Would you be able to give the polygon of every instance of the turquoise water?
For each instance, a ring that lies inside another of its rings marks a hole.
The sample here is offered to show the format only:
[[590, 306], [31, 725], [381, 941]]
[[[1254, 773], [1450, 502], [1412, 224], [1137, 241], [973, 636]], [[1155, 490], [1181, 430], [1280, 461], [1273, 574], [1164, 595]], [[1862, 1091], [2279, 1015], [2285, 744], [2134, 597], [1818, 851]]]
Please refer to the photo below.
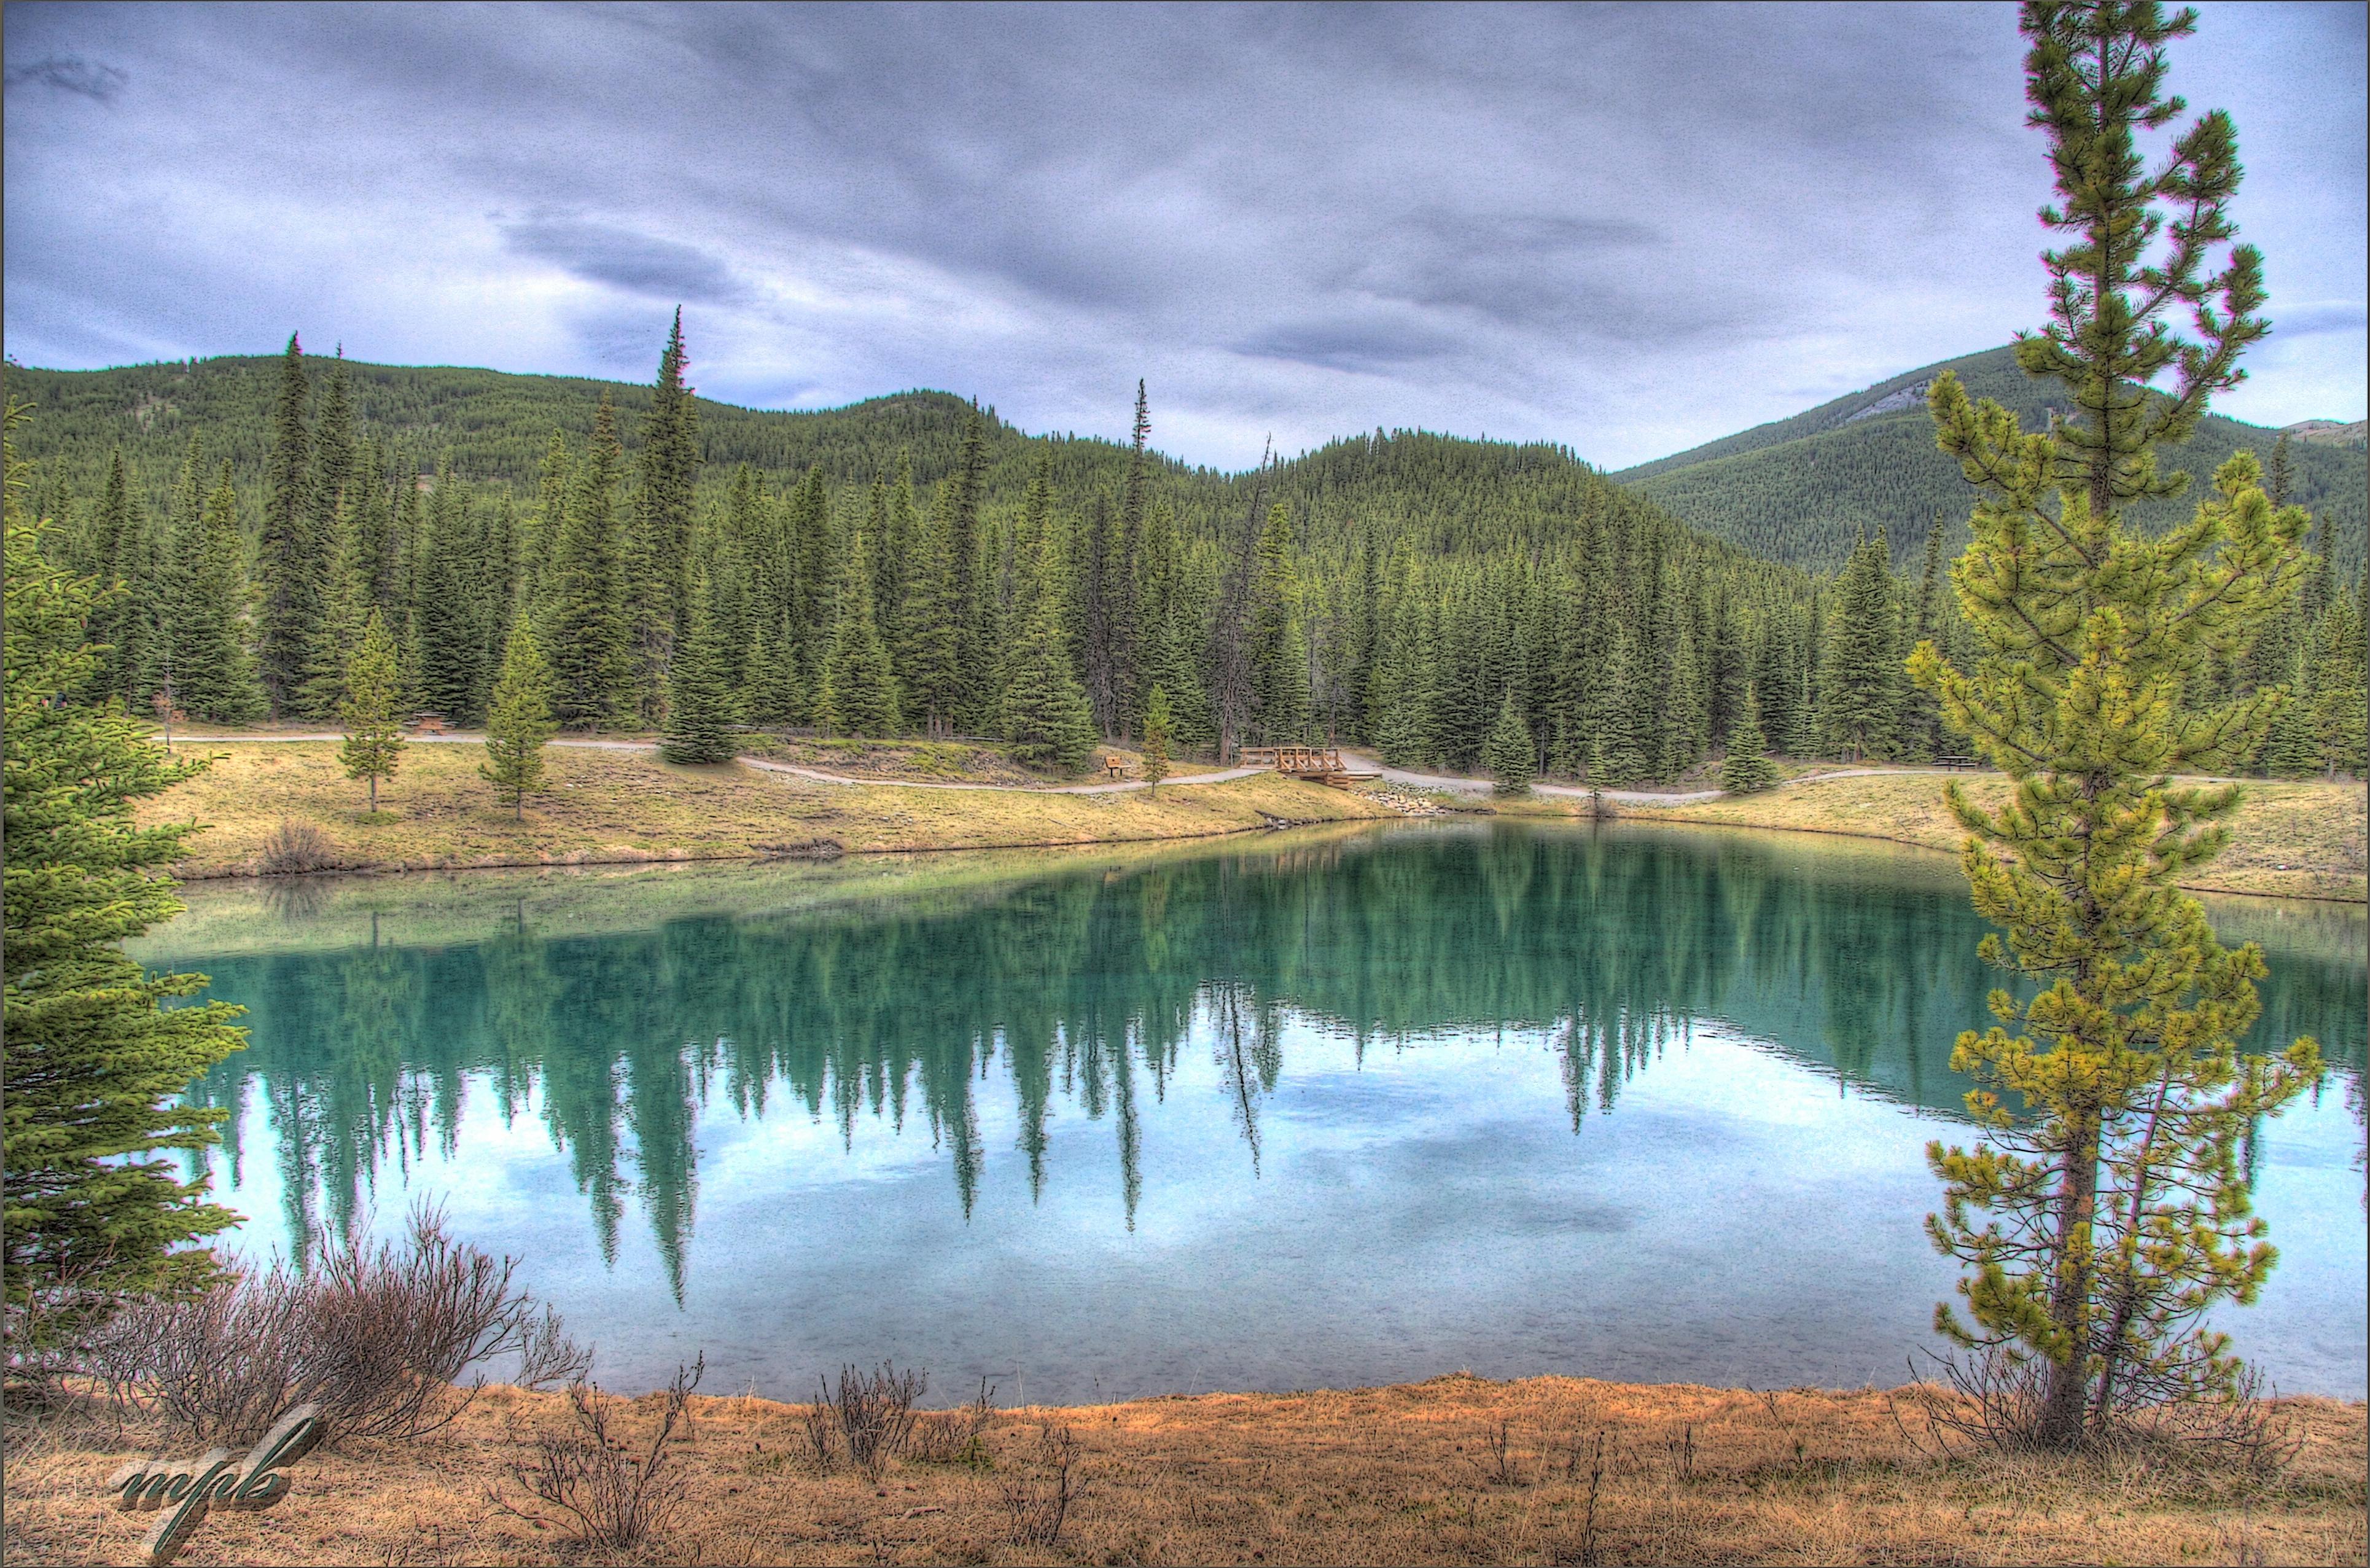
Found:
[[[416, 1198], [443, 1203], [461, 1235], [522, 1259], [522, 1276], [596, 1345], [604, 1382], [639, 1389], [704, 1349], [713, 1387], [798, 1396], [843, 1362], [919, 1362], [949, 1394], [983, 1374], [1030, 1401], [1404, 1381], [1451, 1370], [1766, 1385], [1897, 1382], [1954, 1275], [1920, 1232], [1936, 1196], [1924, 1144], [1965, 1136], [1950, 1042], [1984, 1018], [1978, 924], [1948, 858], [1882, 847], [1739, 834], [1491, 824], [1283, 837], [1127, 859], [932, 857], [894, 864], [321, 882], [189, 890], [193, 910], [140, 954], [211, 973], [213, 995], [247, 1005], [253, 1041], [199, 1087], [234, 1118], [212, 1165], [247, 1254], [304, 1253], [343, 1227], [395, 1228]], [[2260, 1043], [2312, 1032], [2341, 1070], [2258, 1138], [2259, 1203], [2284, 1258], [2261, 1302], [2224, 1320], [2284, 1390], [2364, 1393], [2364, 919], [2360, 907], [2224, 900], [2213, 907], [2225, 938], [2257, 937], [2272, 963]]]

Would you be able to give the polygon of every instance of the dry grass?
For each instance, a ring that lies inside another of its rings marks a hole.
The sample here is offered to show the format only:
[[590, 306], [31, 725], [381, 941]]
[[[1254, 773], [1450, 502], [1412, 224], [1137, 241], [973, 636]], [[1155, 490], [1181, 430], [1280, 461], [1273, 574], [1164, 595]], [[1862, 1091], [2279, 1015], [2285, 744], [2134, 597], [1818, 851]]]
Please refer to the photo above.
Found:
[[[2294, 1465], [2272, 1481], [2141, 1462], [1979, 1458], [1942, 1464], [1920, 1451], [1912, 1403], [1878, 1391], [1756, 1393], [1545, 1378], [1496, 1384], [1457, 1375], [1408, 1387], [1281, 1396], [1213, 1395], [1092, 1408], [1004, 1412], [986, 1435], [984, 1464], [891, 1463], [876, 1483], [844, 1467], [822, 1476], [806, 1458], [800, 1408], [745, 1398], [697, 1399], [672, 1452], [686, 1493], [671, 1532], [644, 1545], [636, 1560], [685, 1562], [2362, 1562], [2364, 1553], [2365, 1407], [2314, 1399], [2284, 1402], [2305, 1442]], [[564, 1397], [494, 1390], [444, 1435], [405, 1447], [356, 1442], [303, 1461], [290, 1499], [270, 1514], [217, 1514], [200, 1529], [184, 1563], [523, 1563], [596, 1560], [581, 1546], [488, 1506], [489, 1484], [525, 1498], [509, 1475], [568, 1420]], [[125, 1563], [149, 1516], [114, 1512], [98, 1489], [144, 1436], [72, 1412], [16, 1424], [7, 1475], [6, 1555], [11, 1562]], [[1007, 1500], [1016, 1487], [1049, 1495], [1044, 1432], [1074, 1434], [1076, 1496], [1054, 1544], [1038, 1545]], [[657, 1394], [613, 1412], [617, 1440], [635, 1452], [658, 1430], [666, 1399]]]
[[[2369, 794], [2356, 782], [2253, 780], [2233, 825], [2232, 844], [2223, 855], [2186, 884], [2197, 890], [2364, 902], [2370, 894]], [[1761, 794], [1667, 807], [1622, 803], [1618, 813], [1624, 819], [1786, 829], [1868, 836], [1955, 851], [1963, 836], [1942, 800], [1944, 778], [1931, 772], [1898, 772], [1813, 780]], [[2007, 782], [1997, 775], [1972, 775], [1962, 782], [1979, 804], [1993, 805], [2005, 797]], [[1524, 812], [1566, 814], [1586, 811], [1586, 801], [1547, 797], [1525, 805]]]
[[530, 801], [523, 821], [496, 806], [477, 769], [483, 748], [468, 743], [408, 746], [395, 779], [381, 788], [379, 816], [366, 816], [364, 790], [343, 777], [330, 742], [222, 745], [209, 771], [145, 804], [143, 821], [193, 820], [208, 824], [178, 873], [195, 877], [251, 874], [261, 869], [269, 840], [283, 821], [316, 824], [339, 867], [382, 870], [753, 858], [807, 852], [822, 842], [850, 852], [1060, 845], [1198, 837], [1260, 827], [1274, 820], [1334, 821], [1391, 816], [1387, 808], [1356, 795], [1267, 777], [1104, 795], [835, 786], [732, 764], [702, 767], [670, 766], [650, 753], [553, 747], [546, 753], [549, 790]]

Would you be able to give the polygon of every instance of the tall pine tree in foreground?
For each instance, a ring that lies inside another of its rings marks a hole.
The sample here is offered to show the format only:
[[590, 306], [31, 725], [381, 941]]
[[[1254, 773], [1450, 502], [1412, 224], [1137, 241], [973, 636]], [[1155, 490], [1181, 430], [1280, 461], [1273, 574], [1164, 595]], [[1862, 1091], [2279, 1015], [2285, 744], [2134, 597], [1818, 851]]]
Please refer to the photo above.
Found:
[[558, 729], [550, 711], [550, 677], [548, 666], [530, 628], [523, 617], [514, 626], [505, 644], [500, 667], [489, 707], [485, 761], [478, 771], [493, 787], [496, 801], [512, 805], [514, 817], [522, 817], [523, 798], [541, 790], [544, 774], [543, 748]]
[[[201, 992], [205, 975], [153, 974], [124, 955], [121, 944], [181, 910], [162, 868], [180, 858], [194, 824], [134, 825], [132, 806], [203, 769], [203, 761], [173, 761], [117, 703], [94, 708], [55, 699], [85, 684], [97, 661], [86, 640], [92, 591], [54, 566], [21, 502], [28, 477], [10, 443], [6, 453], [6, 540], [5, 981], [5, 1267], [0, 1270], [10, 1375], [26, 1377], [72, 1364], [78, 1339], [126, 1296], [196, 1285], [213, 1272], [211, 1253], [186, 1246], [236, 1224], [238, 1216], [206, 1200], [206, 1179], [182, 1182], [167, 1154], [210, 1145], [222, 1112], [193, 1107], [179, 1098], [190, 1083], [244, 1042], [230, 1004], [159, 1005]], [[11, 430], [24, 416], [12, 403], [5, 418]]]
[[339, 715], [347, 732], [339, 755], [348, 778], [367, 780], [370, 813], [376, 813], [379, 781], [395, 774], [404, 743], [400, 730], [401, 689], [395, 642], [379, 615], [373, 611], [348, 670], [345, 698]]
[[2170, 157], [2147, 173], [2137, 135], [2173, 123], [2183, 107], [2163, 92], [2167, 44], [2194, 26], [2151, 5], [2031, 3], [2022, 10], [2032, 121], [2047, 133], [2060, 200], [2042, 215], [2067, 242], [2043, 258], [2053, 278], [2050, 324], [2017, 345], [2026, 373], [2062, 383], [2075, 413], [2037, 434], [1944, 373], [1928, 392], [1939, 442], [1982, 494], [1952, 582], [1980, 650], [1971, 670], [1953, 668], [1928, 641], [1909, 661], [1914, 679], [1939, 698], [1946, 723], [2013, 779], [2011, 801], [1988, 812], [1950, 785], [1976, 909], [2005, 933], [1985, 938], [1982, 954], [2039, 989], [2028, 999], [1994, 992], [1998, 1026], [1960, 1035], [1951, 1063], [1984, 1084], [1966, 1098], [1985, 1136], [1973, 1147], [1929, 1146], [1945, 1200], [1928, 1226], [1937, 1247], [1963, 1264], [1961, 1309], [1938, 1309], [1938, 1328], [1972, 1355], [1952, 1366], [1992, 1435], [2054, 1448], [2112, 1442], [2134, 1430], [2243, 1425], [2250, 1378], [2204, 1317], [2218, 1301], [2252, 1301], [2275, 1258], [2251, 1206], [2242, 1138], [2318, 1077], [2318, 1048], [2303, 1039], [2277, 1057], [2241, 1055], [2235, 1043], [2258, 1016], [2259, 950], [2220, 946], [2200, 905], [2175, 883], [2224, 847], [2239, 787], [2177, 787], [2173, 774], [2222, 771], [2259, 744], [2284, 698], [2275, 690], [2195, 709], [2180, 702], [2191, 672], [2281, 613], [2304, 574], [2304, 513], [2272, 506], [2250, 453], [2228, 460], [2191, 523], [2154, 538], [2124, 527], [2123, 509], [2143, 498], [2178, 493], [2187, 477], [2157, 469], [2156, 451], [2188, 435], [2215, 393], [2237, 384], [2240, 352], [2266, 333], [2260, 256], [2233, 239], [2227, 206], [2241, 179], [2231, 121], [2217, 110], [2177, 133]]

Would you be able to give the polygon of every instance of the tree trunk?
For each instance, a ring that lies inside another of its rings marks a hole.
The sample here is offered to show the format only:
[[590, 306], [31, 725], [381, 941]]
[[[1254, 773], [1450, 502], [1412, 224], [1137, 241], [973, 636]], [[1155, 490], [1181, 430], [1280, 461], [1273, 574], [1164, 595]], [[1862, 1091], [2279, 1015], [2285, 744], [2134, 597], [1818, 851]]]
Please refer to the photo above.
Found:
[[[2052, 1288], [2049, 1315], [2053, 1323], [2069, 1341], [2065, 1358], [2051, 1358], [2043, 1401], [2034, 1436], [2051, 1447], [2078, 1445], [2086, 1432], [2090, 1295], [2094, 1272], [2088, 1252], [2093, 1228], [2097, 1196], [2100, 1120], [2095, 1111], [2085, 1113], [2077, 1126], [2075, 1141], [2066, 1152], [2060, 1189], [2057, 1234], [2053, 1251], [2063, 1271]], [[2078, 1239], [2085, 1255], [2078, 1266], [2070, 1262]]]

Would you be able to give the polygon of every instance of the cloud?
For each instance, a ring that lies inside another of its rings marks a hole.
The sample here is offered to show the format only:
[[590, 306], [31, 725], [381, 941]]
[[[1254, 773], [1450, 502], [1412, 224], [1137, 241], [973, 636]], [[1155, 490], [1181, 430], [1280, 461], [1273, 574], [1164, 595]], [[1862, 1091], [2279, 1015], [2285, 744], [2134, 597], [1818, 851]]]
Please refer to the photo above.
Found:
[[24, 65], [10, 67], [6, 74], [6, 86], [11, 89], [23, 86], [37, 86], [87, 98], [100, 103], [112, 103], [129, 84], [129, 73], [112, 64], [69, 55], [51, 55]]
[[[2024, 119], [2015, 15], [2005, 7], [488, 6], [8, 6], [6, 126], [6, 336], [28, 363], [100, 363], [118, 341], [167, 356], [270, 348], [296, 322], [363, 355], [570, 374], [644, 375], [677, 302], [706, 395], [803, 407], [924, 385], [977, 396], [1026, 427], [1123, 435], [1136, 377], [1149, 379], [1156, 438], [1187, 460], [1246, 467], [1271, 432], [1286, 451], [1382, 424], [1559, 441], [1614, 468], [1759, 422], [2036, 324], [2046, 165]], [[2207, 8], [2199, 39], [2175, 47], [2174, 87], [2238, 112], [2250, 170], [2239, 221], [2270, 254], [2279, 336], [2233, 404], [2247, 418], [2359, 415], [2364, 395], [2362, 132], [2312, 106], [2361, 102], [2360, 23], [2316, 7]]]

